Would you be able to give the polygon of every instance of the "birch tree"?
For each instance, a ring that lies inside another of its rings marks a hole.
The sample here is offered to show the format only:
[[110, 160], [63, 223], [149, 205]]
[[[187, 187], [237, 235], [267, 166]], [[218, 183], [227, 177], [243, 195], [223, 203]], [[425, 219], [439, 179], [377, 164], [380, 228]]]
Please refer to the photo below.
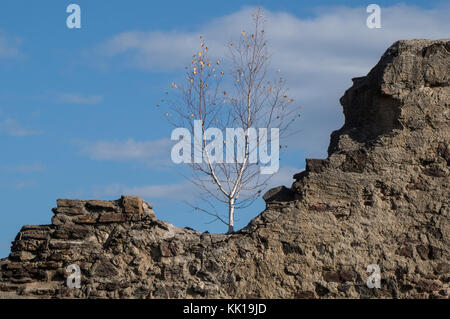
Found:
[[[295, 119], [297, 111], [292, 107], [293, 98], [288, 97], [285, 81], [280, 77], [280, 70], [271, 68], [269, 64], [269, 52], [264, 27], [264, 18], [260, 8], [252, 16], [252, 27], [250, 31], [242, 30], [238, 40], [227, 44], [228, 51], [224, 59], [210, 58], [207, 44], [204, 38], [200, 35], [200, 47], [192, 57], [191, 64], [185, 68], [186, 72], [184, 83], [172, 83], [171, 87], [175, 91], [167, 101], [169, 109], [165, 114], [172, 126], [184, 129], [180, 131], [175, 130], [171, 138], [180, 142], [175, 151], [191, 169], [192, 175], [188, 178], [201, 192], [201, 204], [189, 204], [194, 208], [214, 217], [213, 221], [219, 220], [228, 226], [228, 234], [234, 231], [236, 210], [248, 207], [261, 195], [269, 179], [278, 168], [279, 153], [280, 149], [279, 138], [287, 132], [289, 126]], [[268, 159], [277, 160], [275, 169], [267, 168]], [[226, 215], [217, 208], [219, 202], [224, 204], [228, 210]], [[222, 155], [225, 148], [226, 156]]]

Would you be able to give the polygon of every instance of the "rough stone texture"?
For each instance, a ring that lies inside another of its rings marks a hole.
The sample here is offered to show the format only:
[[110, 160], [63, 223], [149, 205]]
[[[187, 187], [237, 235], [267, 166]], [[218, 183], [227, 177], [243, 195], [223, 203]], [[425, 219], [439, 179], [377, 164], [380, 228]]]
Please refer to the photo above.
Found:
[[[294, 176], [295, 181], [290, 189], [282, 187], [271, 190], [264, 197], [268, 207], [242, 231], [227, 235], [201, 233], [188, 229], [182, 229], [156, 219], [151, 206], [136, 197], [124, 197], [115, 201], [58, 200], [51, 226], [24, 226], [13, 242], [11, 256], [0, 261], [0, 290], [7, 296], [49, 298], [79, 297], [100, 298], [367, 298], [449, 298], [449, 228], [450, 96], [449, 82], [450, 68], [450, 40], [413, 40], [395, 42], [367, 76], [354, 79], [354, 84], [341, 99], [346, 119], [344, 127], [332, 134], [328, 159], [307, 159], [306, 170]], [[82, 289], [70, 289], [65, 286], [66, 266], [78, 263], [82, 272]], [[371, 289], [366, 286], [369, 264], [379, 264], [382, 280], [380, 289]]]

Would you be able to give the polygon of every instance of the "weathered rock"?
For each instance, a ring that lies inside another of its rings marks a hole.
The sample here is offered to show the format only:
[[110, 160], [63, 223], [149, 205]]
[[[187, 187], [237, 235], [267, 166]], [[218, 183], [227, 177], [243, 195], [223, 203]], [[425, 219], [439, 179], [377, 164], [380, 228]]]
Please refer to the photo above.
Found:
[[122, 196], [121, 200], [123, 205], [124, 213], [131, 214], [141, 214], [143, 211], [143, 202], [141, 198], [134, 196]]
[[110, 223], [125, 222], [126, 220], [126, 219], [124, 214], [116, 213], [103, 213], [105, 214], [101, 214], [98, 221], [100, 223]]
[[[96, 219], [91, 216], [83, 215], [85, 216], [81, 216], [76, 219], [75, 223], [82, 224], [94, 224], [96, 223]], [[102, 214], [105, 215], [107, 214]]]
[[[354, 84], [341, 99], [346, 119], [343, 127], [332, 133], [328, 159], [307, 159], [305, 171], [295, 174], [292, 188], [278, 187], [264, 195], [267, 209], [240, 231], [233, 234], [203, 234], [187, 228], [182, 229], [156, 219], [152, 207], [137, 197], [124, 197], [115, 201], [58, 199], [51, 225], [23, 227], [13, 243], [11, 256], [0, 261], [0, 291], [17, 296], [45, 298], [348, 298], [448, 298], [449, 287], [450, 185], [449, 177], [450, 143], [450, 40], [414, 40], [395, 42], [367, 76], [354, 79]], [[82, 289], [69, 289], [64, 282], [70, 274], [65, 269], [72, 264], [79, 265], [82, 276]], [[367, 266], [377, 264], [381, 271], [381, 287], [372, 289], [366, 285], [368, 277]]]

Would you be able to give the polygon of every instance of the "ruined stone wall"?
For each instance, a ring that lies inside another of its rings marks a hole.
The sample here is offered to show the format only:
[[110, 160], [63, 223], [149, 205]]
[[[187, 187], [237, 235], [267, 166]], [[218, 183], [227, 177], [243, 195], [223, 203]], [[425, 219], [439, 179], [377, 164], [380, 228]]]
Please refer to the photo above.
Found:
[[[102, 259], [101, 252], [108, 244], [108, 239], [121, 224], [131, 228], [134, 223], [148, 223], [157, 219], [150, 205], [144, 202], [138, 197], [124, 196], [116, 201], [61, 199], [57, 200], [57, 207], [53, 209], [54, 215], [51, 225], [35, 225], [23, 226], [13, 242], [8, 260], [2, 262], [2, 280], [8, 284], [0, 284], [0, 290], [36, 295], [47, 294], [57, 294], [64, 295], [64, 288], [60, 291], [59, 287], [62, 281], [70, 274], [66, 272], [66, 267], [71, 264], [78, 264], [84, 271], [87, 264], [104, 266], [101, 262], [96, 264], [97, 260]], [[98, 272], [97, 266], [94, 271]]]
[[[106, 298], [449, 298], [450, 181], [449, 177], [450, 149], [450, 39], [437, 41], [425, 40], [400, 41], [393, 44], [367, 76], [354, 79], [354, 84], [341, 99], [346, 119], [344, 127], [332, 133], [328, 159], [307, 159], [305, 171], [295, 174], [292, 188], [278, 187], [265, 194], [267, 208], [241, 231], [227, 235], [200, 233], [190, 229], [182, 229], [157, 219], [150, 205], [135, 197], [123, 197], [116, 201], [58, 200], [51, 226], [24, 226], [13, 243], [11, 255], [0, 262], [0, 291], [15, 296], [49, 298], [53, 297]], [[66, 267], [72, 264], [80, 265], [83, 280], [80, 289], [70, 289], [65, 285]], [[367, 265], [377, 264], [381, 271], [381, 286], [378, 290], [367, 287]]]

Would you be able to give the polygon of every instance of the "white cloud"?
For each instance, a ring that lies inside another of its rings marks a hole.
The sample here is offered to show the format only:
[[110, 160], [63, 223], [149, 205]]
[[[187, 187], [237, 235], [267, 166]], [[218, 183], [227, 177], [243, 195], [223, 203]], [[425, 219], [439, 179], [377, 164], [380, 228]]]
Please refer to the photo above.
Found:
[[151, 141], [136, 141], [133, 139], [129, 139], [125, 141], [101, 141], [90, 143], [92, 142], [78, 142], [81, 154], [85, 155], [94, 160], [102, 160], [122, 162], [134, 161], [146, 163], [150, 165], [159, 167], [171, 165], [172, 163], [170, 155], [170, 151], [172, 142], [168, 139], [163, 139]]
[[101, 197], [108, 196], [108, 197], [124, 195], [130, 195], [139, 196], [145, 199], [181, 200], [187, 200], [192, 199], [195, 195], [192, 185], [188, 182], [177, 183], [164, 185], [164, 184], [155, 185], [135, 186], [131, 187], [119, 184], [114, 184], [103, 187], [98, 187], [94, 188], [93, 195], [96, 197]]
[[58, 93], [56, 97], [57, 102], [72, 104], [87, 104], [91, 105], [101, 103], [103, 100], [103, 96], [99, 95], [87, 95], [76, 93]]
[[198, 37], [194, 34], [173, 32], [167, 33], [159, 31], [149, 32], [131, 31], [119, 34], [106, 41], [94, 50], [98, 55], [110, 58], [118, 55], [129, 54], [130, 58], [129, 64], [140, 68], [164, 71], [178, 68], [184, 65], [183, 62], [189, 59], [190, 53], [189, 49], [193, 50], [196, 46]]
[[19, 47], [22, 41], [18, 38], [11, 37], [9, 36], [4, 32], [0, 30], [0, 58], [8, 58], [20, 56], [20, 54]]
[[26, 136], [43, 134], [42, 133], [41, 131], [34, 130], [24, 127], [15, 120], [11, 119], [6, 119], [1, 122], [0, 123], [0, 133], [6, 133], [7, 135], [19, 137]]
[[[426, 9], [404, 5], [397, 5], [389, 7], [382, 7], [382, 29], [368, 29], [365, 23], [368, 15], [364, 7], [353, 8], [343, 7], [321, 7], [314, 18], [302, 19], [286, 12], [278, 12], [264, 11], [267, 19], [266, 32], [270, 43], [274, 64], [281, 68], [286, 72], [298, 75], [305, 72], [332, 74], [365, 74], [372, 65], [375, 59], [393, 42], [400, 39], [422, 38], [447, 38], [450, 25], [447, 15], [449, 7]], [[188, 61], [200, 43], [199, 35], [202, 34], [208, 41], [208, 46], [218, 54], [223, 54], [224, 45], [231, 39], [236, 37], [242, 29], [249, 26], [249, 17], [256, 8], [248, 7], [230, 15], [212, 20], [194, 32], [178, 31], [129, 31], [118, 34], [100, 44], [95, 50], [98, 55], [105, 57], [112, 57], [126, 54], [129, 65], [151, 70], [155, 68], [167, 71], [184, 65], [183, 61]]]

